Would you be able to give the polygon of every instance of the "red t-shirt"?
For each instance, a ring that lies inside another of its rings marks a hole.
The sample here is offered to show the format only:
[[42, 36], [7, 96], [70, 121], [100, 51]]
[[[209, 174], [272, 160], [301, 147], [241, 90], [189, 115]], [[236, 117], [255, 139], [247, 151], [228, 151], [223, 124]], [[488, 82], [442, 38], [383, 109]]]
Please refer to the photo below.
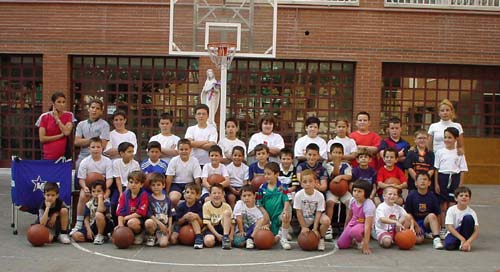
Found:
[[[377, 133], [373, 132], [369, 132], [366, 134], [362, 134], [357, 131], [355, 131], [351, 133], [350, 132], [349, 137], [352, 138], [356, 143], [356, 145], [368, 146], [372, 146], [378, 148], [379, 144], [380, 144], [381, 138]], [[370, 163], [369, 162], [369, 166], [375, 169], [378, 169], [377, 163], [377, 159], [376, 157], [372, 157], [372, 159]], [[351, 161], [352, 168], [353, 167], [357, 167], [358, 165], [357, 161], [355, 159]]]
[[[68, 137], [63, 137], [54, 141], [47, 142], [43, 144], [43, 159], [48, 160], [55, 160], [59, 158], [65, 154], [66, 146]], [[45, 128], [45, 136], [51, 136], [61, 134], [62, 132], [57, 124], [55, 119], [51, 113], [48, 112], [41, 115], [40, 118], [40, 122], [37, 126]], [[73, 121], [73, 114], [70, 112], [64, 112], [60, 117], [61, 122], [65, 125]]]
[[[389, 170], [385, 167], [380, 167], [377, 173], [377, 184], [382, 183], [386, 180], [391, 177], [394, 177], [400, 180], [401, 183], [405, 183], [407, 182], [407, 178], [403, 171], [399, 168], [396, 166], [391, 170]], [[377, 189], [377, 194], [379, 194], [379, 195], [383, 193], [383, 189], [378, 188], [380, 189]]]

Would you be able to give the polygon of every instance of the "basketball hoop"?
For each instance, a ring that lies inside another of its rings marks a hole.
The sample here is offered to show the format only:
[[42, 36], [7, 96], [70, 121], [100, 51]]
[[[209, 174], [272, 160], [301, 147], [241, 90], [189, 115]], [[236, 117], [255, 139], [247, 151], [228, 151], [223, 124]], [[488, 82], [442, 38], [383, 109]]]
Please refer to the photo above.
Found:
[[230, 65], [233, 59], [236, 52], [236, 43], [220, 42], [213, 43], [207, 43], [207, 51], [212, 62], [220, 69], [223, 65], [227, 69]]

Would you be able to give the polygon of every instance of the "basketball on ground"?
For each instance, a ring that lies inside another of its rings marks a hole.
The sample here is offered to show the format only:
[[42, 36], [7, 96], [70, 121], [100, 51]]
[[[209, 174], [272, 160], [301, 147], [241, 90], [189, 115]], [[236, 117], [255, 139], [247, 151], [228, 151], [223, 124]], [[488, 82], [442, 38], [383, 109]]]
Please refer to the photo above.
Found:
[[190, 245], [190, 246], [194, 245], [195, 237], [195, 233], [193, 228], [191, 225], [187, 224], [187, 225], [182, 226], [179, 231], [179, 235], [178, 237], [180, 244], [185, 245]]
[[253, 239], [254, 237], [254, 242], [257, 249], [263, 250], [270, 249], [272, 248], [275, 242], [275, 237], [273, 233], [269, 230], [262, 229], [255, 232]]
[[348, 191], [349, 187], [347, 180], [343, 179], [342, 179], [337, 183], [332, 180], [329, 185], [329, 189], [331, 193], [339, 197], [343, 196], [347, 191]]
[[251, 184], [253, 187], [255, 192], [257, 192], [259, 188], [262, 184], [266, 182], [266, 180], [265, 176], [261, 175], [255, 175], [253, 179], [251, 183]]
[[90, 188], [91, 183], [96, 181], [99, 180], [105, 181], [105, 179], [104, 175], [101, 174], [96, 172], [92, 172], [88, 173], [85, 181], [86, 185], [86, 186]]
[[397, 232], [395, 236], [395, 242], [398, 247], [403, 250], [408, 250], [412, 248], [416, 243], [416, 234], [411, 230], [402, 230], [404, 231]]
[[319, 238], [313, 231], [310, 231], [306, 232], [301, 232], [299, 235], [297, 240], [298, 244], [302, 250], [306, 251], [310, 251], [317, 250], [319, 242]]
[[225, 179], [222, 175], [218, 174], [213, 174], [209, 176], [208, 176], [207, 180], [210, 185], [216, 184], [217, 183], [221, 183], [225, 181]]
[[42, 246], [46, 243], [49, 243], [49, 231], [44, 225], [38, 224], [37, 224], [30, 226], [30, 227], [27, 232], [27, 238], [30, 243], [35, 247]]
[[125, 249], [132, 245], [134, 241], [134, 235], [133, 231], [129, 228], [124, 226], [123, 226], [116, 228], [113, 232], [112, 236], [112, 240], [116, 247], [120, 249]]

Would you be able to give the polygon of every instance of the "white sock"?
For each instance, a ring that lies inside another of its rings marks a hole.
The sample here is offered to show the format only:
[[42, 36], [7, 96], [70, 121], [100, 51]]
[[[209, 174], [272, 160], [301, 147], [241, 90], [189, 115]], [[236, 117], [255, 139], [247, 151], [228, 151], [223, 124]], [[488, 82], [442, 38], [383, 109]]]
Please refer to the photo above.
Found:
[[281, 239], [287, 240], [288, 234], [288, 229], [281, 228]]
[[75, 228], [80, 229], [83, 227], [84, 216], [82, 216], [78, 215], [76, 219], [76, 221]]

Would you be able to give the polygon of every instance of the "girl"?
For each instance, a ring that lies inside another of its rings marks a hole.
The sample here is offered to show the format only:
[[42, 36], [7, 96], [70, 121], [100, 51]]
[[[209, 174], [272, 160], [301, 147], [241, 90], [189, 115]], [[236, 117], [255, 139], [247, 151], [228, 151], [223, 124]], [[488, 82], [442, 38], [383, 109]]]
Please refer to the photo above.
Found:
[[249, 167], [243, 162], [245, 153], [243, 147], [239, 146], [235, 146], [232, 150], [232, 162], [227, 166], [227, 170], [229, 174], [230, 180], [230, 186], [226, 190], [226, 198], [229, 205], [234, 208], [236, 201], [240, 199], [241, 187], [247, 184], [248, 175], [248, 171]]
[[[468, 171], [466, 160], [464, 155], [459, 155], [456, 149], [456, 143], [460, 136], [458, 128], [453, 127], [449, 127], [444, 130], [444, 140], [445, 148], [438, 149], [435, 153], [435, 159], [434, 166], [438, 173], [435, 177], [435, 191], [438, 196], [441, 206], [440, 225], [444, 227], [444, 221], [447, 209], [451, 204], [455, 204], [455, 198], [454, 193], [455, 189], [462, 185], [463, 183], [464, 172]], [[443, 229], [439, 235], [444, 236], [447, 230]]]
[[444, 148], [445, 145], [443, 141], [444, 130], [449, 127], [455, 127], [459, 132], [459, 136], [457, 140], [457, 151], [459, 155], [465, 154], [464, 147], [463, 131], [462, 127], [460, 123], [453, 122], [453, 119], [456, 117], [454, 108], [452, 104], [448, 99], [445, 99], [440, 102], [438, 109], [439, 109], [439, 116], [441, 119], [439, 122], [431, 124], [428, 131], [430, 137], [428, 142], [429, 146], [429, 150], [433, 150], [434, 153], [440, 149]]
[[349, 122], [346, 120], [338, 120], [336, 123], [336, 137], [328, 141], [327, 146], [327, 150], [330, 151], [331, 145], [334, 143], [340, 143], [343, 145], [344, 153], [342, 160], [350, 161], [356, 159], [357, 146], [355, 141], [347, 136], [349, 126]]
[[42, 114], [36, 122], [36, 126], [39, 127], [39, 139], [43, 146], [43, 160], [55, 160], [65, 156], [68, 138], [72, 131], [74, 118], [72, 112], [65, 111], [66, 105], [66, 100], [65, 95], [61, 92], [55, 92], [51, 97], [52, 105], [50, 111]]
[[118, 150], [118, 145], [123, 142], [127, 142], [131, 143], [134, 147], [134, 156], [137, 151], [137, 140], [135, 132], [130, 131], [125, 127], [127, 120], [125, 112], [121, 110], [118, 110], [113, 113], [113, 125], [115, 129], [110, 132], [110, 139], [103, 153], [108, 156], [110, 159], [114, 160], [120, 158]]
[[[270, 152], [269, 161], [280, 163], [279, 158], [280, 150], [285, 147], [284, 141], [281, 135], [273, 132], [274, 126], [276, 122], [275, 118], [271, 115], [267, 114], [262, 117], [259, 124], [261, 131], [252, 135], [249, 141], [248, 150], [248, 156], [255, 156], [254, 148], [259, 144], [264, 144], [268, 146]], [[250, 164], [250, 160], [248, 163]]]
[[354, 239], [363, 254], [370, 254], [371, 252], [369, 245], [371, 231], [374, 220], [375, 209], [375, 205], [371, 199], [369, 199], [372, 187], [368, 182], [362, 180], [358, 180], [353, 183], [353, 197], [350, 202], [344, 230], [336, 242], [339, 249], [345, 249], [350, 248], [353, 240]]
[[[221, 162], [227, 165], [232, 162], [231, 155], [232, 157], [233, 148], [236, 146], [241, 146], [244, 150], [245, 155], [246, 153], [246, 146], [244, 142], [237, 138], [237, 134], [239, 130], [238, 121], [234, 118], [229, 118], [225, 121], [226, 133], [226, 137], [221, 139], [218, 144], [221, 148], [223, 152], [223, 158]], [[246, 159], [244, 155], [243, 160]]]

